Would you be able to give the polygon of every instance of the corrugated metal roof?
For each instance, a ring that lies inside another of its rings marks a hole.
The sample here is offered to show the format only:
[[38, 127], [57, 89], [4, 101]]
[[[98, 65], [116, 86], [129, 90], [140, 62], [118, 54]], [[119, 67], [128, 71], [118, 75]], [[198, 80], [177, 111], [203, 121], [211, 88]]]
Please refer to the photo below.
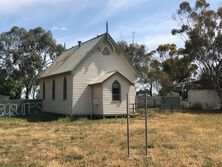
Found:
[[91, 39], [87, 41], [82, 43], [80, 47], [78, 45], [73, 47], [72, 48], [65, 51], [59, 56], [56, 59], [53, 63], [53, 64], [48, 67], [45, 71], [43, 71], [38, 79], [39, 79], [51, 76], [56, 75], [63, 73], [72, 71], [75, 67], [77, 67], [80, 62], [86, 57], [88, 52], [90, 52], [97, 43], [103, 38], [105, 34], [101, 34], [96, 37]]
[[102, 83], [107, 79], [116, 73], [118, 71], [109, 71], [111, 72], [106, 72], [108, 73], [103, 74], [95, 79], [95, 80], [92, 81], [88, 84], [90, 85]]
[[107, 73], [103, 74], [102, 75], [98, 77], [94, 80], [89, 83], [89, 85], [99, 84], [104, 82], [106, 80], [112, 76], [116, 74], [119, 74], [131, 83], [134, 84], [130, 81], [123, 75], [119, 72], [117, 71], [108, 71], [110, 72], [105, 72]]

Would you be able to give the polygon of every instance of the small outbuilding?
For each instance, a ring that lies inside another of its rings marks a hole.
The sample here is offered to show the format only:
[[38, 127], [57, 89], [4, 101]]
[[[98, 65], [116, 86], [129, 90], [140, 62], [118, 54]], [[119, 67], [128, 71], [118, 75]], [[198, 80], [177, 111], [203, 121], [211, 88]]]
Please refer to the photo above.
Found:
[[204, 109], [206, 110], [209, 109], [213, 109], [218, 110], [216, 109], [221, 109], [220, 99], [217, 92], [215, 90], [211, 89], [204, 89], [200, 90], [189, 90], [188, 93], [188, 100], [191, 106], [191, 107], [200, 106]]
[[126, 55], [107, 32], [85, 42], [81, 42], [79, 41], [77, 45], [65, 51], [55, 60], [53, 64], [44, 71], [42, 73], [38, 79], [40, 87], [40, 95], [43, 101], [43, 111], [69, 115], [92, 116], [109, 116], [126, 115], [126, 95], [128, 92], [129, 103], [135, 103], [135, 99], [136, 93], [134, 84], [137, 77], [137, 73], [134, 67], [128, 59]]

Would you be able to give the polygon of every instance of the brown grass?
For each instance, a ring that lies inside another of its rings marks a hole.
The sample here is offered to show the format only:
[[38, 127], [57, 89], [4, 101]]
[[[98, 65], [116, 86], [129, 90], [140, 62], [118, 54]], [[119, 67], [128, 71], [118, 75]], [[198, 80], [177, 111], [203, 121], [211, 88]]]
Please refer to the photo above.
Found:
[[18, 167], [22, 166], [35, 167], [45, 166], [48, 167], [60, 167], [87, 166], [91, 167], [100, 166], [150, 166], [165, 167], [170, 166], [174, 167], [181, 166], [202, 166], [206, 167], [217, 166], [222, 166], [222, 114], [191, 114], [185, 113], [161, 114], [152, 112], [149, 116], [148, 125], [148, 152], [149, 156], [144, 158], [144, 119], [141, 117], [131, 118], [130, 122], [131, 144], [131, 158], [127, 159], [126, 140], [126, 119], [114, 119], [92, 120], [82, 119], [71, 122], [64, 121], [64, 118], [54, 121], [46, 122], [29, 122], [25, 119], [7, 118], [0, 118], [0, 167]]

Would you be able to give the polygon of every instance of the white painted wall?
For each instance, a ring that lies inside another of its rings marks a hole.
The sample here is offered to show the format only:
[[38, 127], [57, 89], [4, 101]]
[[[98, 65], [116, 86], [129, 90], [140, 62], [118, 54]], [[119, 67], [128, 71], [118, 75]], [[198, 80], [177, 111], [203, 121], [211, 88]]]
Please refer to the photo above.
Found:
[[188, 100], [191, 104], [191, 107], [196, 104], [201, 104], [203, 108], [207, 109], [208, 108], [215, 108], [215, 109], [220, 107], [220, 100], [218, 96], [216, 91], [207, 89], [208, 90], [189, 90], [188, 93]]
[[[118, 74], [117, 74], [111, 77], [103, 83], [103, 114], [106, 115], [111, 115], [126, 114], [126, 95], [128, 92], [129, 96], [129, 99], [132, 98], [133, 97], [133, 93], [132, 89], [130, 92], [131, 86], [130, 82]], [[112, 85], [115, 80], [116, 80], [120, 83], [121, 87], [121, 101], [113, 101], [112, 98]], [[129, 100], [129, 104], [130, 104], [130, 100]], [[135, 99], [135, 96], [134, 97]]]
[[130, 85], [129, 92], [129, 104], [135, 104], [136, 92], [136, 90], [135, 85]]
[[[44, 79], [40, 81], [40, 95], [41, 99], [43, 99], [43, 111], [49, 112], [62, 114], [66, 114], [70, 115], [72, 110], [72, 94], [73, 90], [72, 86], [73, 76], [70, 74], [63, 74], [61, 75]], [[67, 100], [63, 100], [63, 80], [65, 76], [67, 80]], [[55, 80], [55, 90], [56, 88], [55, 95], [55, 100], [52, 100], [52, 83], [54, 78]], [[43, 97], [43, 81], [45, 81], [45, 98], [44, 100]]]
[[73, 98], [72, 111], [74, 114], [81, 115], [88, 115], [90, 110], [89, 93], [89, 88], [88, 84], [99, 76], [109, 71], [113, 71], [114, 70], [118, 71], [128, 78], [130, 80], [135, 83], [136, 78], [136, 74], [132, 71], [131, 67], [128, 65], [126, 60], [120, 55], [112, 51], [112, 47], [107, 43], [105, 43], [104, 46], [108, 47], [111, 53], [111, 55], [106, 56], [102, 55], [100, 50], [98, 49], [91, 55], [87, 58], [86, 58], [82, 64], [80, 64], [78, 68], [74, 71], [73, 76], [74, 74], [73, 81]]

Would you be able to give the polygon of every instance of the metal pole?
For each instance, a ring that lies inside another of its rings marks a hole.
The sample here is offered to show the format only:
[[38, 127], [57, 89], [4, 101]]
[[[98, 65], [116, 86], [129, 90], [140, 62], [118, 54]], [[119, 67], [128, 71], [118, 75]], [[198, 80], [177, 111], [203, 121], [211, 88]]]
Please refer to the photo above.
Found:
[[145, 94], [146, 98], [145, 96], [145, 153], [146, 157], [148, 155], [148, 151], [147, 148], [148, 150], [147, 136], [147, 94]]
[[171, 114], [173, 112], [173, 108], [171, 103]]
[[91, 92], [91, 87], [90, 86], [88, 87], [89, 91], [89, 99], [90, 107], [89, 105], [90, 113], [90, 119], [94, 118], [93, 117], [92, 108], [92, 101], [91, 97], [92, 99]]
[[136, 110], [134, 111], [136, 114], [137, 110], [137, 94], [135, 97], [135, 106], [134, 104], [135, 108], [134, 109]]
[[130, 158], [130, 140], [129, 127], [129, 112], [128, 99], [128, 92], [126, 95], [126, 103], [127, 107], [126, 105], [127, 109], [127, 144], [128, 158]]

